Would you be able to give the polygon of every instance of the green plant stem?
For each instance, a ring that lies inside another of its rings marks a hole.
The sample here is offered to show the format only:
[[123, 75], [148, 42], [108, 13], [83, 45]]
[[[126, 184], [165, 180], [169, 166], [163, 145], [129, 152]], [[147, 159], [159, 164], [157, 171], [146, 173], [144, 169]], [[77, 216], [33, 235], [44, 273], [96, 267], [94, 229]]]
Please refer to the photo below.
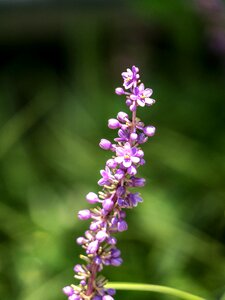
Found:
[[130, 290], [141, 291], [156, 292], [171, 295], [177, 297], [181, 299], [190, 300], [205, 300], [205, 298], [200, 297], [177, 289], [164, 286], [147, 284], [131, 283], [109, 282], [111, 283], [107, 283], [106, 288], [112, 288], [120, 290]]

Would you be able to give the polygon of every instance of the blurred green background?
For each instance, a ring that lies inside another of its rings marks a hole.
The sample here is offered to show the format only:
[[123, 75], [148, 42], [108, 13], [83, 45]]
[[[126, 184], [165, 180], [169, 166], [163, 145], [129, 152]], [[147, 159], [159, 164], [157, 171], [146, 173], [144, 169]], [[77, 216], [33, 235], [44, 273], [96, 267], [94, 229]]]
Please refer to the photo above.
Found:
[[[146, 86], [153, 88], [156, 104], [151, 108], [139, 109], [138, 114], [146, 124], [157, 126], [157, 134], [150, 142], [143, 146], [147, 163], [140, 171], [141, 175], [147, 178], [147, 185], [141, 190], [144, 201], [137, 209], [128, 212], [129, 230], [117, 236], [125, 263], [119, 268], [105, 268], [104, 274], [112, 281], [130, 281], [166, 285], [191, 292], [210, 299], [225, 299], [225, 229], [224, 209], [225, 199], [225, 103], [225, 51], [224, 2], [217, 0], [185, 0], [105, 1], [96, 0], [70, 1], [4, 1], [0, 0], [0, 199], [0, 298], [6, 300], [63, 300], [62, 287], [73, 282], [73, 267], [79, 260], [80, 247], [76, 246], [75, 239], [83, 233], [88, 223], [79, 222], [75, 216], [79, 209], [88, 207], [84, 197], [89, 191], [98, 192], [96, 181], [100, 178], [99, 172], [110, 155], [97, 147], [101, 138], [112, 138], [117, 134], [106, 127], [108, 118], [115, 117], [118, 111], [127, 111], [123, 98], [114, 95], [114, 89], [122, 85], [121, 72], [133, 65], [140, 67], [142, 79]], [[117, 291], [117, 299], [174, 299], [164, 295]]]

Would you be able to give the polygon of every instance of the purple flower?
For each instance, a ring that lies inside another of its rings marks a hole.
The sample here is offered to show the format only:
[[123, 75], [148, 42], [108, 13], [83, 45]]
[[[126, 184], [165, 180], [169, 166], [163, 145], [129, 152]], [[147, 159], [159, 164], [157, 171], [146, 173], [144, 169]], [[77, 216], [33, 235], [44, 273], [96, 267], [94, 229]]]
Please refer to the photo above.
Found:
[[133, 163], [137, 164], [138, 162], [139, 164], [140, 159], [137, 155], [137, 148], [135, 147], [131, 147], [131, 146], [128, 142], [122, 147], [117, 147], [116, 149], [116, 153], [117, 157], [115, 159], [116, 162], [120, 164], [121, 163], [125, 168], [129, 168], [132, 164]]
[[143, 178], [132, 177], [131, 180], [131, 186], [134, 187], [141, 187], [145, 185], [146, 180]]
[[118, 135], [119, 137], [114, 139], [114, 141], [119, 142], [128, 142], [129, 140], [130, 134], [128, 130], [125, 130], [121, 129], [118, 131]]
[[139, 69], [137, 67], [133, 66], [132, 65], [132, 69], [127, 68], [127, 72], [123, 72], [122, 75], [122, 76], [124, 80], [123, 87], [124, 85], [125, 89], [130, 89], [131, 87], [135, 87], [137, 84], [139, 77], [140, 77], [138, 73], [139, 71]]
[[113, 176], [111, 171], [107, 165], [105, 168], [105, 170], [101, 170], [100, 173], [102, 177], [98, 182], [99, 185], [102, 186], [106, 185], [110, 185], [114, 179], [114, 176]]
[[143, 202], [143, 200], [139, 195], [139, 193], [130, 193], [128, 196], [129, 204], [130, 202], [131, 207], [135, 207], [137, 206], [139, 202]]
[[142, 82], [139, 86], [134, 88], [133, 92], [134, 93], [130, 95], [130, 99], [135, 102], [135, 105], [138, 105], [144, 107], [146, 105], [150, 106], [151, 105], [155, 103], [155, 100], [149, 97], [151, 96], [153, 92], [152, 89], [147, 88], [146, 90], [143, 83]]

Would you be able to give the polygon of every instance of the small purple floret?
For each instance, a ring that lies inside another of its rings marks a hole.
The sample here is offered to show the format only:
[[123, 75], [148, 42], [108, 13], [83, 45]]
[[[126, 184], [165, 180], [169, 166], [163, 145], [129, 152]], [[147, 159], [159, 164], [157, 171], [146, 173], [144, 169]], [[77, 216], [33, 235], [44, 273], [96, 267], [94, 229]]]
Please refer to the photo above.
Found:
[[109, 119], [108, 122], [108, 127], [111, 129], [116, 129], [120, 128], [121, 124], [120, 123], [117, 119]]
[[100, 147], [104, 150], [109, 150], [110, 149], [112, 145], [111, 142], [106, 139], [101, 139], [100, 143], [99, 144]]
[[92, 254], [96, 253], [97, 249], [98, 251], [99, 242], [98, 241], [94, 241], [92, 242], [88, 245], [87, 252], [88, 254]]
[[84, 210], [80, 210], [78, 213], [78, 218], [81, 220], [86, 220], [90, 218], [91, 217], [91, 213], [90, 210], [86, 209]]
[[99, 202], [99, 198], [98, 197], [95, 193], [91, 192], [90, 192], [86, 195], [86, 199], [90, 204], [94, 204], [98, 202]]
[[62, 289], [64, 294], [67, 296], [70, 296], [74, 294], [74, 290], [71, 286], [67, 286]]
[[144, 128], [144, 132], [146, 135], [152, 137], [150, 136], [154, 136], [155, 132], [155, 130], [156, 130], [154, 126], [148, 126]]

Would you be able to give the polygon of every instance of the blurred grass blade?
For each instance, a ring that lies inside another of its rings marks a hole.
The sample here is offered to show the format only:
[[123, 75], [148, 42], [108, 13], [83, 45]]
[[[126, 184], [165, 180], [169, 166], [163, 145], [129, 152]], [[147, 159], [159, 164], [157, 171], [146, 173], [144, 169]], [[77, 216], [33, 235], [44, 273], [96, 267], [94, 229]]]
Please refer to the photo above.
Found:
[[[0, 151], [0, 160], [4, 156], [23, 135], [27, 131], [46, 113], [51, 109], [54, 103], [52, 94], [55, 92], [50, 89], [46, 89], [38, 93], [36, 98], [32, 100], [23, 108], [7, 121], [5, 125], [0, 129], [0, 138], [1, 142]], [[40, 101], [43, 99], [48, 99], [45, 101]]]
[[141, 291], [156, 292], [165, 294], [177, 297], [181, 299], [190, 300], [205, 300], [204, 298], [173, 288], [157, 285], [144, 284], [134, 283], [127, 283], [115, 282], [111, 282], [106, 285], [106, 288], [114, 288], [120, 290], [130, 290]]

